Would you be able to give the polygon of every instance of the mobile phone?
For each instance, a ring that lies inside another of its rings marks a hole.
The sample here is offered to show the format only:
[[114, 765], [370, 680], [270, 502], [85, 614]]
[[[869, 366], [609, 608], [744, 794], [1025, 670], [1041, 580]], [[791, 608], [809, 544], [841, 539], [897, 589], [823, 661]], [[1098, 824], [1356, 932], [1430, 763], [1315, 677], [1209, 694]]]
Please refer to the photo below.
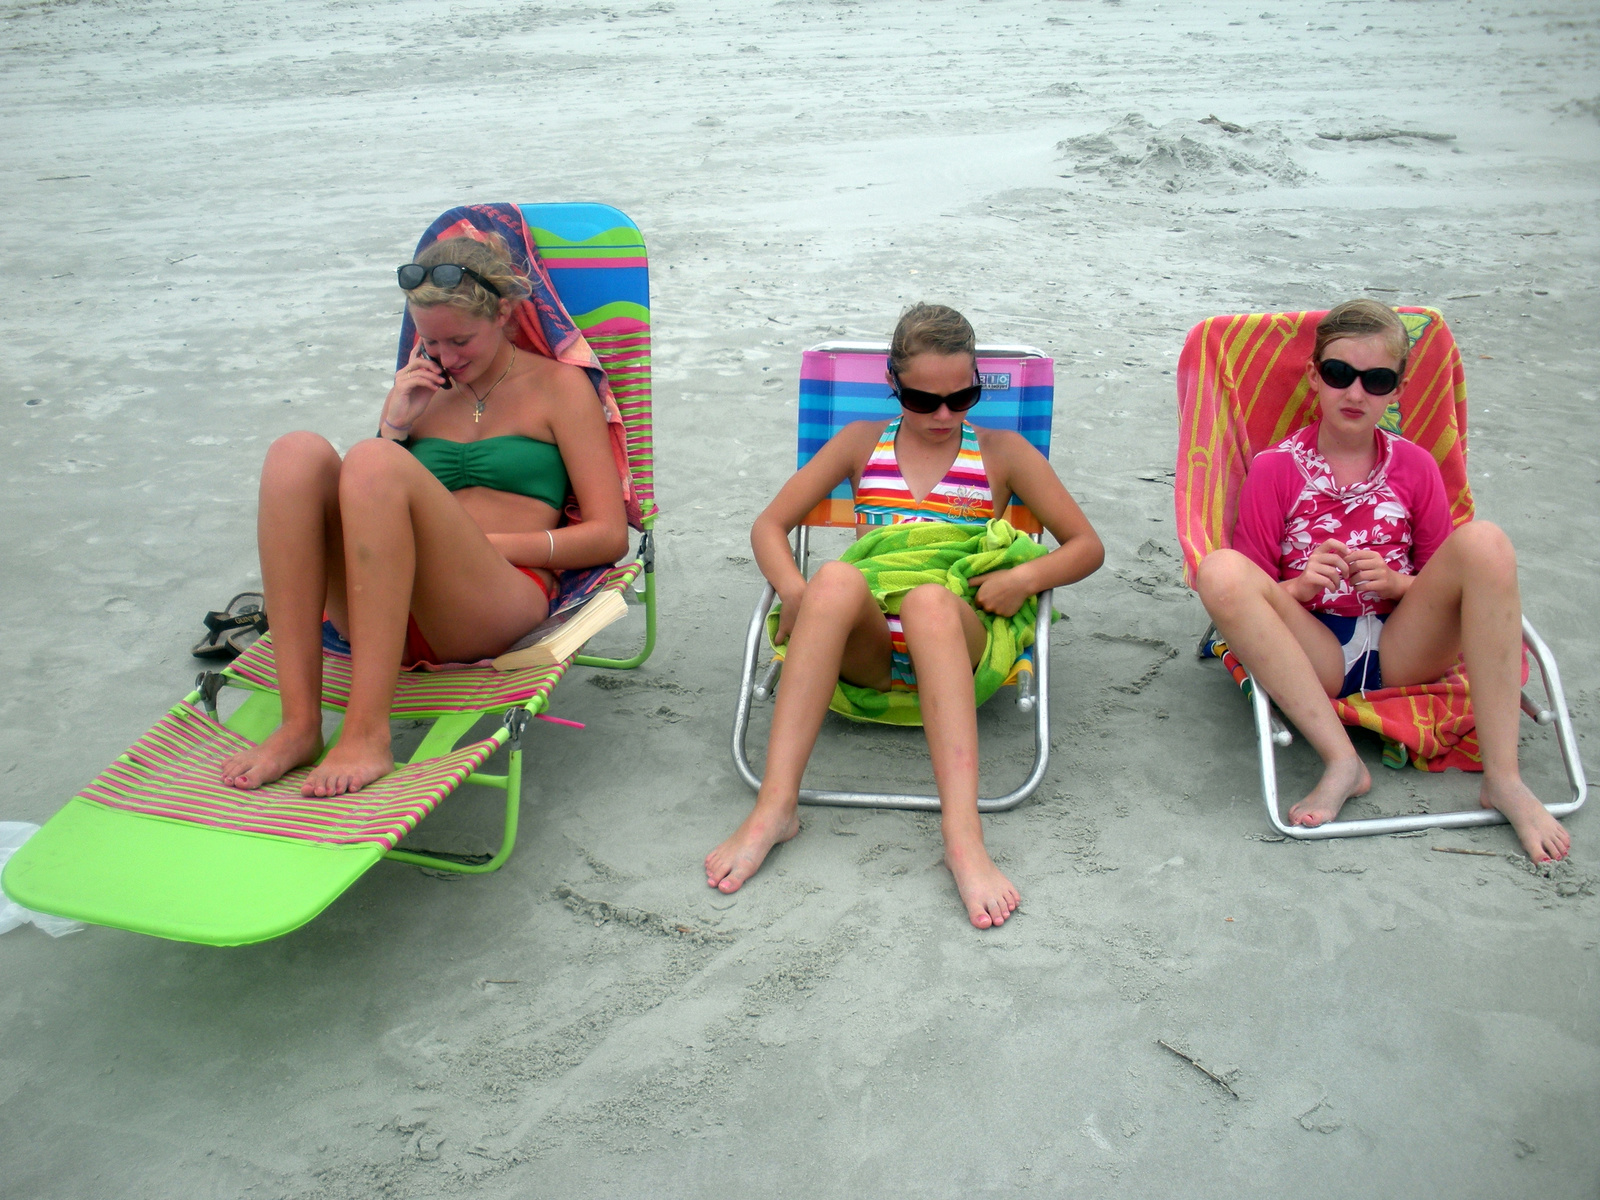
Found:
[[442, 375], [444, 380], [441, 386], [440, 390], [450, 390], [453, 386], [452, 380], [449, 372], [443, 367], [442, 362], [423, 348], [422, 351], [423, 356], [431, 362], [438, 368]]

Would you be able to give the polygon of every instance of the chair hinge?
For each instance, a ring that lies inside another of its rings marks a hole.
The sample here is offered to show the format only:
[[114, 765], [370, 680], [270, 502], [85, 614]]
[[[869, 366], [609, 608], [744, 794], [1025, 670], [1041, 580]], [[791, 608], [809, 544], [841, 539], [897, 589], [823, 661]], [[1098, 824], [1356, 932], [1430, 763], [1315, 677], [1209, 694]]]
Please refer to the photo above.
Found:
[[195, 685], [201, 696], [206, 712], [213, 720], [217, 720], [217, 697], [225, 683], [224, 676], [218, 671], [203, 671], [197, 675]]
[[509, 741], [513, 750], [520, 750], [522, 737], [531, 718], [529, 713], [525, 707], [517, 707], [507, 711], [504, 718], [504, 725], [510, 734]]

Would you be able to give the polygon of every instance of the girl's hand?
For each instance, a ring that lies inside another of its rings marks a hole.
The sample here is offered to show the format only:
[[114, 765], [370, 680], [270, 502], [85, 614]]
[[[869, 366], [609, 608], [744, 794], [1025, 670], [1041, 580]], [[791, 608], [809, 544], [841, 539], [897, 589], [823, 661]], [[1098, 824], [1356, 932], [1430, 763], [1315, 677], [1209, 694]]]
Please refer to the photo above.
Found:
[[1018, 567], [972, 577], [967, 581], [973, 589], [974, 601], [978, 608], [995, 615], [1008, 618], [1016, 614], [1029, 597], [1036, 593]]
[[418, 339], [405, 366], [396, 373], [393, 385], [385, 400], [382, 421], [389, 430], [402, 436], [410, 432], [411, 427], [426, 409], [433, 396], [446, 382], [441, 369], [423, 353], [422, 342]]
[[787, 642], [796, 622], [805, 587], [804, 582], [791, 594], [780, 596], [781, 604], [777, 628], [773, 638], [774, 645], [782, 645]]
[[1347, 560], [1350, 582], [1355, 590], [1366, 595], [1388, 600], [1397, 600], [1403, 596], [1409, 585], [1409, 578], [1393, 570], [1378, 552], [1370, 549], [1359, 549], [1348, 552]]
[[1350, 552], [1344, 544], [1336, 540], [1330, 539], [1321, 544], [1312, 554], [1303, 572], [1291, 582], [1290, 592], [1299, 603], [1308, 604], [1325, 590], [1337, 590], [1348, 576], [1349, 570], [1348, 560]]

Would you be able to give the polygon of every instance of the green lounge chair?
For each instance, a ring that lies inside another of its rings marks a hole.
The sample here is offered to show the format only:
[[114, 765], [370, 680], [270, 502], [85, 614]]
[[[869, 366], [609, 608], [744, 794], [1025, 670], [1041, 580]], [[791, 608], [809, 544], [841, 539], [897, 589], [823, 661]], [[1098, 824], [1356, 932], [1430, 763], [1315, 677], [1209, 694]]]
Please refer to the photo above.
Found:
[[[456, 872], [483, 873], [499, 869], [513, 850], [520, 799], [522, 741], [530, 719], [546, 710], [551, 692], [572, 663], [613, 668], [636, 668], [651, 654], [655, 632], [648, 282], [645, 246], [635, 225], [618, 210], [594, 204], [542, 204], [521, 209], [556, 291], [603, 365], [620, 409], [640, 539], [634, 559], [590, 576], [588, 591], [627, 587], [642, 575], [646, 638], [640, 651], [626, 660], [579, 656], [551, 667], [503, 673], [484, 668], [401, 674], [391, 716], [433, 721], [409, 762], [355, 795], [321, 799], [298, 795], [306, 767], [259, 791], [242, 791], [221, 785], [220, 762], [275, 729], [281, 718], [269, 634], [221, 673], [202, 674], [200, 686], [43, 826], [7, 863], [0, 884], [6, 895], [27, 909], [173, 939], [215, 945], [241, 945], [280, 936], [311, 920], [381, 858]], [[400, 840], [463, 781], [505, 791], [505, 822], [501, 848], [485, 862], [466, 861], [398, 848]], [[341, 712], [349, 693], [350, 659], [329, 649], [324, 654], [323, 707]], [[216, 720], [218, 692], [225, 685], [250, 692], [225, 721]], [[504, 714], [504, 723], [489, 736], [460, 747], [456, 743], [490, 714]], [[511, 748], [505, 775], [482, 773], [486, 760], [508, 742]]]

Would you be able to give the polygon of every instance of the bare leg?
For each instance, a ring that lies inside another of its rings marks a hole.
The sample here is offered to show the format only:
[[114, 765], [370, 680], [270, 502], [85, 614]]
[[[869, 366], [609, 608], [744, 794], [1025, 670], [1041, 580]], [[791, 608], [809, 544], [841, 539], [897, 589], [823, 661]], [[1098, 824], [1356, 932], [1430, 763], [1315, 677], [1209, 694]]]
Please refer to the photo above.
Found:
[[968, 605], [941, 586], [927, 584], [908, 593], [902, 603], [900, 615], [917, 676], [919, 701], [941, 806], [941, 824], [946, 860], [972, 924], [980, 929], [1002, 925], [1021, 901], [1016, 888], [995, 866], [985, 848], [978, 804], [978, 740], [973, 670], [985, 646], [986, 634], [980, 618]]
[[543, 618], [548, 607], [541, 590], [499, 555], [458, 502], [406, 450], [391, 442], [373, 439], [357, 443], [347, 454], [339, 476], [339, 510], [343, 528], [348, 626], [353, 658], [351, 691], [340, 739], [309, 775], [302, 789], [305, 795], [329, 796], [357, 790], [393, 769], [389, 715], [404, 645], [407, 616], [413, 611], [425, 636], [443, 657], [456, 662], [499, 652]]
[[1435, 681], [1451, 667], [1458, 653], [1465, 659], [1484, 770], [1479, 803], [1504, 813], [1533, 862], [1564, 859], [1570, 847], [1570, 835], [1521, 780], [1517, 757], [1520, 712], [1521, 610], [1514, 549], [1502, 530], [1488, 522], [1472, 521], [1455, 531], [1423, 569], [1386, 624], [1379, 647], [1385, 685], [1394, 686]]
[[[343, 578], [338, 506], [339, 455], [326, 440], [315, 434], [297, 431], [276, 440], [268, 452], [261, 476], [258, 518], [258, 540], [266, 605], [272, 621], [272, 638], [283, 712], [282, 724], [263, 743], [229, 759], [221, 770], [225, 784], [254, 789], [275, 780], [291, 769], [312, 761], [321, 753], [321, 615], [332, 572]], [[338, 565], [330, 573], [330, 558]]]
[[890, 643], [887, 625], [860, 571], [846, 563], [825, 563], [807, 585], [786, 653], [781, 683], [776, 700], [763, 780], [753, 809], [733, 835], [710, 852], [705, 859], [707, 884], [726, 893], [735, 892], [759, 867], [774, 845], [790, 839], [799, 831], [798, 794], [803, 774], [838, 679], [842, 677], [864, 686], [887, 690], [890, 676]]
[[1216, 550], [1201, 563], [1198, 582], [1201, 598], [1224, 640], [1323, 759], [1324, 774], [1310, 794], [1290, 809], [1290, 823], [1313, 828], [1335, 818], [1347, 798], [1370, 791], [1371, 778], [1328, 700], [1336, 694], [1343, 677], [1342, 651], [1332, 633], [1285, 593], [1254, 563], [1235, 550]]

